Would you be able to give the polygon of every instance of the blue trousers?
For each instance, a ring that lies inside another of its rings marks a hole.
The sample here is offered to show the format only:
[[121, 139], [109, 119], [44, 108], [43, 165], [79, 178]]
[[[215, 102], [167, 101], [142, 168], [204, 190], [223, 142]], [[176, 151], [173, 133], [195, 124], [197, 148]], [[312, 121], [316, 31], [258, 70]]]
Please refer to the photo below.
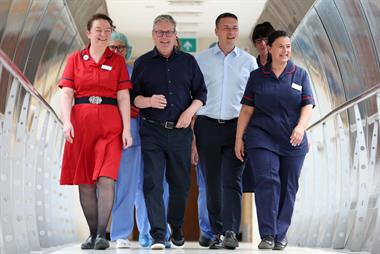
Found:
[[[118, 174], [118, 178], [115, 184], [115, 198], [112, 213], [111, 232], [110, 230], [111, 240], [126, 239], [132, 232], [134, 225], [134, 209], [136, 209], [136, 222], [140, 234], [149, 234], [150, 228], [145, 203], [143, 191], [143, 164], [140, 141], [139, 130], [139, 120], [137, 119], [131, 118], [131, 132], [133, 140], [133, 144], [130, 148], [123, 150]], [[167, 207], [168, 197], [168, 186], [165, 180], [164, 183], [164, 193], [165, 207]]]
[[293, 212], [296, 195], [299, 186], [298, 181], [305, 156], [282, 156], [265, 149], [254, 148], [247, 151], [251, 167], [255, 173], [255, 198], [260, 236], [262, 238], [269, 235], [275, 237], [276, 240], [280, 241], [284, 239], [290, 225]]
[[200, 164], [197, 164], [196, 169], [197, 181], [199, 193], [198, 196], [198, 217], [201, 234], [209, 239], [213, 239], [213, 232], [210, 224], [208, 215], [207, 206], [206, 188], [203, 173], [200, 167]]

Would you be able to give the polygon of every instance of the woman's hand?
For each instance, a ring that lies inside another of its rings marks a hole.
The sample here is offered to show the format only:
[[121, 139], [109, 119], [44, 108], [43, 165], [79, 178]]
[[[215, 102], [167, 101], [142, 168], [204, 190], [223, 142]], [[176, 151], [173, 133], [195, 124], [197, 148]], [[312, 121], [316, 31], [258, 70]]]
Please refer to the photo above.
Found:
[[305, 129], [300, 125], [298, 124], [294, 129], [290, 138], [290, 144], [291, 142], [292, 146], [296, 146], [300, 145], [303, 139], [305, 133]]
[[235, 143], [235, 154], [238, 159], [242, 162], [244, 162], [244, 156], [245, 158], [244, 149], [245, 149], [243, 140], [240, 138], [236, 138]]
[[65, 140], [69, 142], [69, 143], [73, 143], [74, 135], [74, 129], [70, 121], [67, 121], [63, 123], [63, 133]]
[[122, 137], [123, 149], [126, 149], [132, 146], [132, 142], [133, 142], [131, 134], [129, 130], [124, 129], [122, 133]]

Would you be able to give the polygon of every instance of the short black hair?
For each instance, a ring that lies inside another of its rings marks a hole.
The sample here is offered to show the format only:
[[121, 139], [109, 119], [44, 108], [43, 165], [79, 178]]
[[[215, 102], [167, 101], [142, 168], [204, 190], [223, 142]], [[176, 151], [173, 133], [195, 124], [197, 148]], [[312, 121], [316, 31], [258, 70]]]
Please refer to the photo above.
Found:
[[238, 19], [236, 15], [231, 13], [225, 12], [227, 13], [223, 13], [219, 15], [216, 19], [215, 23], [216, 27], [217, 27], [219, 23], [222, 18], [233, 18], [237, 20], [238, 22]]
[[268, 38], [271, 33], [275, 31], [275, 30], [271, 24], [271, 23], [267, 21], [260, 24], [257, 24], [254, 28], [253, 32], [252, 33], [251, 39], [253, 43], [254, 44], [255, 44], [255, 40], [262, 38]]
[[107, 15], [102, 13], [96, 13], [88, 20], [87, 25], [87, 30], [90, 31], [92, 27], [94, 21], [96, 20], [100, 20], [100, 19], [108, 21], [113, 31], [116, 27], [113, 24], [113, 22], [111, 18]]
[[278, 30], [277, 30], [273, 32], [269, 35], [268, 40], [268, 46], [270, 46], [271, 47], [273, 43], [277, 38], [282, 37], [289, 37], [286, 31]]

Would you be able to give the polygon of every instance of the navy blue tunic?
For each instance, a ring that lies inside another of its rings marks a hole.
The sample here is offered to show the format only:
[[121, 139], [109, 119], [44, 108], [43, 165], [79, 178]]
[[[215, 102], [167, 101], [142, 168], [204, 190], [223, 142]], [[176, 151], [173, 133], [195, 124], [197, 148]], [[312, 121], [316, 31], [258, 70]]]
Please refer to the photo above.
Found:
[[283, 156], [298, 156], [305, 155], [308, 151], [308, 144], [306, 134], [299, 146], [292, 146], [290, 142], [290, 137], [299, 120], [302, 107], [309, 104], [315, 105], [308, 75], [305, 70], [288, 60], [286, 68], [278, 79], [271, 70], [270, 63], [252, 72], [248, 81], [246, 89], [243, 97], [241, 103], [255, 108], [254, 112], [246, 132], [246, 149], [259, 148], [267, 149]]

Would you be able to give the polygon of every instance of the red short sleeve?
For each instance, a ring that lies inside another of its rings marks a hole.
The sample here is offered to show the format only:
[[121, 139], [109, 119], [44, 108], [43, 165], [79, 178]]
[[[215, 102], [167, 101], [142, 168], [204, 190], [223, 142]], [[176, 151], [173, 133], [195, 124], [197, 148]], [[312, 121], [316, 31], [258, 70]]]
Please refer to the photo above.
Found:
[[118, 82], [118, 89], [116, 90], [132, 89], [132, 84], [130, 80], [130, 77], [128, 72], [127, 67], [123, 61], [122, 67], [121, 65], [120, 72]]
[[74, 69], [74, 65], [75, 53], [71, 55], [70, 55], [66, 63], [66, 65], [60, 81], [58, 86], [61, 88], [64, 87], [68, 87], [74, 89], [75, 89], [74, 80], [75, 80]]

